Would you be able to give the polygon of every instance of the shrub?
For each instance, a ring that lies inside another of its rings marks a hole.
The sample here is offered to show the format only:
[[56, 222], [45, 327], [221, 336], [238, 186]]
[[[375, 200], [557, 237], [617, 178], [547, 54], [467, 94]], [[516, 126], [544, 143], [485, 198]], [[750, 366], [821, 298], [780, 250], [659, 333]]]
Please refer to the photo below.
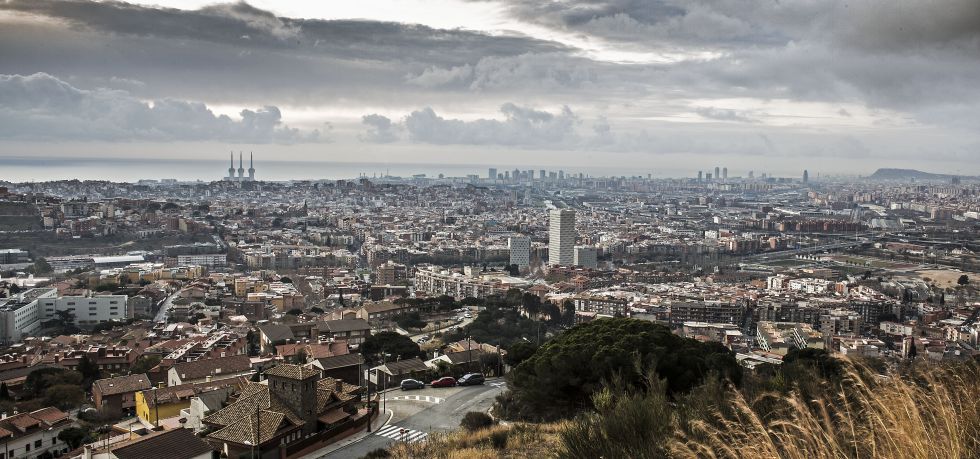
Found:
[[494, 422], [493, 420], [488, 414], [481, 412], [467, 412], [464, 416], [460, 424], [460, 426], [468, 431], [475, 431], [493, 426]]

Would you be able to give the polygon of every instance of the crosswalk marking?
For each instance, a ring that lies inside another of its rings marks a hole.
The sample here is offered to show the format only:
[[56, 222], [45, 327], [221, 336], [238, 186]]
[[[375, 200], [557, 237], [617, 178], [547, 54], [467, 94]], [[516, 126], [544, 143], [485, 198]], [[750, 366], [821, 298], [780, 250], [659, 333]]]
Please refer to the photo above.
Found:
[[507, 383], [505, 382], [493, 382], [488, 384], [494, 387], [502, 387], [506, 386]]
[[398, 441], [403, 441], [411, 443], [424, 441], [428, 435], [427, 433], [411, 429], [403, 428], [393, 424], [381, 428], [375, 434]]
[[437, 404], [442, 403], [445, 399], [439, 397], [423, 395], [405, 395], [403, 396], [394, 396], [389, 398], [389, 400], [405, 400], [422, 401]]

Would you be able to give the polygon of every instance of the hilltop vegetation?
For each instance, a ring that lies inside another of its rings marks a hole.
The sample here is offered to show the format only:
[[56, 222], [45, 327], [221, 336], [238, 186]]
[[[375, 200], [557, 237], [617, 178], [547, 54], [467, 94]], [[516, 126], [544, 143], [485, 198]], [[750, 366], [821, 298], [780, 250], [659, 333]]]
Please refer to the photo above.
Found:
[[582, 458], [703, 458], [735, 459], [745, 457], [801, 459], [862, 458], [972, 458], [980, 456], [980, 366], [976, 361], [937, 364], [927, 362], [888, 367], [880, 362], [839, 359], [818, 348], [789, 352], [781, 366], [765, 365], [743, 375], [727, 349], [680, 338], [658, 325], [627, 319], [606, 319], [575, 327], [546, 343], [509, 375], [510, 393], [500, 398], [494, 414], [520, 420], [435, 436], [422, 444], [397, 445], [386, 454], [396, 458], [529, 458], [533, 457]]

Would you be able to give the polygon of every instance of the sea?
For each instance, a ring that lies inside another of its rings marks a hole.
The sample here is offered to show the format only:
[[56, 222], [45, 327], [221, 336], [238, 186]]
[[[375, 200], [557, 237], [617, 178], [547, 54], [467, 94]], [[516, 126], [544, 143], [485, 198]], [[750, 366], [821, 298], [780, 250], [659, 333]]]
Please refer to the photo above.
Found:
[[[211, 181], [220, 180], [227, 175], [228, 160], [193, 159], [139, 158], [0, 156], [0, 181], [19, 182], [39, 182], [61, 180], [106, 180], [118, 182], [135, 182], [146, 179], [154, 180], [173, 179], [180, 181]], [[423, 174], [427, 177], [464, 177], [468, 175], [487, 176], [489, 168], [496, 167], [501, 174], [506, 170], [513, 170], [514, 166], [482, 164], [446, 164], [399, 162], [355, 162], [280, 160], [269, 160], [256, 161], [256, 179], [267, 181], [355, 179], [361, 177], [373, 178], [386, 176], [407, 177]], [[586, 169], [566, 169], [566, 173], [582, 173], [593, 176], [615, 176], [636, 174], [637, 170], [624, 167], [591, 167]], [[519, 165], [520, 170], [556, 170], [556, 166], [534, 165]]]

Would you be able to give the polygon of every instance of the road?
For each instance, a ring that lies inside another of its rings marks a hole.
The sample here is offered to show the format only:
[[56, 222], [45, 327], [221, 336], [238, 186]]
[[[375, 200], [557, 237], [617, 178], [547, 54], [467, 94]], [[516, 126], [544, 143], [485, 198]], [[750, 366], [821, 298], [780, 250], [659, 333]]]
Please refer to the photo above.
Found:
[[177, 298], [179, 290], [178, 290], [166, 298], [160, 308], [154, 319], [154, 323], [166, 322], [173, 300]]
[[318, 457], [317, 459], [359, 458], [374, 450], [387, 447], [395, 442], [403, 439], [409, 441], [423, 441], [431, 432], [446, 432], [458, 429], [460, 421], [467, 412], [474, 411], [486, 412], [492, 405], [496, 396], [505, 389], [503, 378], [488, 379], [486, 384], [478, 386], [447, 388], [427, 388], [415, 391], [388, 391], [386, 401], [387, 409], [393, 412], [393, 417], [388, 424], [360, 441]]

